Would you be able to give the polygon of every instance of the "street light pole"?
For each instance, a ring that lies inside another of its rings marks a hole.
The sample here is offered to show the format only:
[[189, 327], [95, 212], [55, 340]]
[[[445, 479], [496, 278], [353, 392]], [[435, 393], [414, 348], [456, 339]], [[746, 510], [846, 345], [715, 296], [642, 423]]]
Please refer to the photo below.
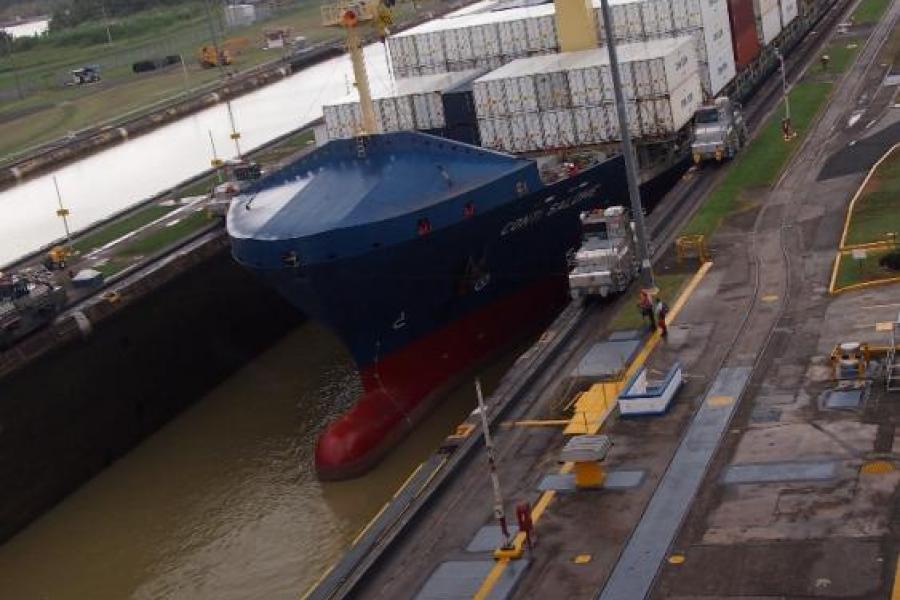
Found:
[[601, 0], [601, 9], [607, 48], [609, 56], [611, 74], [621, 137], [622, 150], [624, 155], [627, 181], [632, 217], [634, 221], [638, 240], [639, 251], [641, 255], [641, 268], [640, 281], [643, 289], [651, 290], [655, 289], [655, 281], [652, 269], [648, 238], [641, 201], [637, 175], [637, 165], [629, 131], [627, 114], [613, 32], [613, 21], [608, 0]]
[[786, 72], [783, 54], [776, 47], [776, 54], [780, 62], [780, 68], [783, 87], [783, 95], [785, 106], [785, 117], [789, 122], [791, 118], [788, 92], [788, 88], [786, 78]]
[[504, 542], [502, 548], [509, 548], [511, 545], [511, 540], [505, 516], [504, 503], [497, 470], [493, 444], [488, 424], [486, 407], [484, 402], [480, 380], [476, 378], [475, 383], [479, 411], [488, 459], [490, 471], [490, 475], [493, 491], [494, 504], [493, 506], [494, 516], [499, 523], [503, 537]]
[[57, 179], [55, 175], [52, 177], [58, 201], [58, 209], [56, 212], [57, 216], [61, 218], [63, 223], [67, 244], [71, 244], [71, 235], [68, 222], [69, 210], [64, 207]]

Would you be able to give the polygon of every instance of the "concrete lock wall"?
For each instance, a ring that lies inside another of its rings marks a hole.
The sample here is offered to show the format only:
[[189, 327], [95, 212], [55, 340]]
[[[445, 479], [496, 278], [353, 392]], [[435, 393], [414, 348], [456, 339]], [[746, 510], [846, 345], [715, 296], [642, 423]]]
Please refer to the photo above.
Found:
[[274, 293], [232, 262], [226, 251], [220, 253], [96, 326], [89, 338], [69, 344], [0, 381], [0, 515], [0, 542], [6, 540], [110, 463], [120, 457], [226, 377], [300, 323], [302, 316]]

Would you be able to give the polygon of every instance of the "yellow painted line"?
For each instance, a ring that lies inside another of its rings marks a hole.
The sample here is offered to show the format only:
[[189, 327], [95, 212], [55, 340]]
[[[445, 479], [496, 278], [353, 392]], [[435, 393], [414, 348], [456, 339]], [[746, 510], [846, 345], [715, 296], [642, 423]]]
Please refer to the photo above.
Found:
[[424, 466], [424, 463], [420, 463], [410, 474], [402, 484], [398, 488], [394, 494], [393, 497], [395, 500], [401, 492]]
[[589, 563], [592, 559], [592, 555], [588, 554], [580, 554], [573, 557], [572, 562], [575, 564], [585, 564]]
[[[713, 262], [709, 261], [702, 265], [682, 291], [671, 307], [666, 322], [671, 324], [683, 308], [703, 278], [713, 266]], [[485, 600], [493, 589], [510, 560], [504, 558], [498, 560], [473, 597], [473, 600]], [[661, 338], [661, 334], [657, 331], [650, 337], [627, 370], [620, 385], [625, 383], [644, 363]], [[536, 526], [541, 517], [546, 511], [550, 503], [556, 496], [556, 490], [547, 490], [542, 493], [532, 510], [532, 522]], [[525, 542], [525, 532], [518, 532], [513, 541], [513, 546], [519, 550]], [[568, 474], [574, 469], [574, 463], [566, 462], [561, 467], [559, 473]], [[574, 420], [578, 415], [573, 415]]]
[[707, 403], [711, 406], [718, 407], [731, 405], [734, 401], [734, 397], [730, 396], [721, 396], [712, 396], [708, 398]]
[[895, 573], [892, 591], [891, 600], [900, 600], [900, 556], [898, 556], [897, 563], [895, 567]]
[[900, 143], [897, 143], [886, 152], [871, 168], [851, 200], [845, 219], [844, 225], [839, 247], [842, 249], [846, 247], [846, 240], [853, 211], [856, 203], [871, 178], [877, 169], [887, 158], [891, 154], [900, 146]]
[[328, 567], [317, 580], [317, 581], [310, 586], [306, 592], [299, 596], [300, 600], [305, 600], [310, 597], [313, 592], [325, 579], [333, 570], [336, 563]]
[[761, 300], [768, 303], [771, 302], [777, 301], [779, 297], [780, 296], [772, 294], [768, 294], [770, 295], [766, 295], [762, 296]]
[[568, 425], [571, 421], [568, 419], [560, 419], [556, 420], [526, 420], [516, 421], [512, 423], [512, 426], [519, 427], [547, 427]]
[[355, 537], [350, 546], [355, 546], [364, 534], [370, 529], [373, 524], [385, 511], [388, 507], [390, 503], [385, 503], [378, 512], [366, 525]]
[[845, 287], [840, 289], [836, 288], [836, 282], [843, 250], [848, 248], [846, 241], [853, 212], [856, 203], [866, 186], [877, 169], [900, 145], [900, 142], [891, 147], [871, 168], [851, 200], [846, 214], [843, 228], [838, 250], [835, 257], [829, 285], [829, 293], [834, 294], [854, 289], [860, 289], [866, 287], [899, 281], [900, 278], [893, 278], [893, 280], [880, 280], [876, 282], [866, 282]]
[[485, 600], [502, 574], [508, 562], [508, 559], [501, 559], [496, 563], [487, 576], [479, 589], [473, 597], [473, 600]]
[[872, 287], [883, 285], [887, 285], [896, 283], [900, 283], [900, 277], [893, 277], [870, 281], [854, 284], [841, 288], [833, 288], [834, 281], [833, 280], [829, 290], [830, 294], [835, 294]]

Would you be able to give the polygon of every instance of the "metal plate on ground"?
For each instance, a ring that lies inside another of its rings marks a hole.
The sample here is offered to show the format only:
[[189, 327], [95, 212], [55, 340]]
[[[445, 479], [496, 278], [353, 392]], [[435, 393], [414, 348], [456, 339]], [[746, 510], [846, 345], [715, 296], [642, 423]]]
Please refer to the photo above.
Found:
[[[459, 600], [471, 598], [477, 593], [487, 575], [496, 564], [494, 560], [480, 560], [478, 561], [449, 561], [441, 563], [432, 573], [427, 581], [415, 597], [416, 600]], [[488, 596], [488, 600], [504, 600], [509, 597], [530, 562], [523, 558], [508, 563]]]
[[751, 421], [754, 423], [770, 423], [779, 421], [781, 417], [781, 409], [769, 406], [758, 406], [753, 409], [751, 416]]
[[719, 405], [707, 401], [713, 397], [725, 397], [740, 398], [749, 378], [750, 369], [743, 367], [731, 368], [727, 367], [720, 370], [676, 451], [674, 456], [599, 596], [599, 600], [641, 599], [647, 596], [665, 557], [707, 471], [708, 465], [735, 410], [737, 402]]
[[[614, 490], [619, 490], [637, 487], [644, 481], [646, 471], [642, 470], [616, 470], [607, 473], [607, 477], [601, 489]], [[558, 473], [546, 475], [539, 484], [539, 490], [544, 491], [553, 490], [561, 492], [576, 490], [574, 474], [570, 473], [563, 474]]]
[[862, 402], [862, 394], [863, 390], [859, 387], [854, 389], [836, 389], [825, 392], [824, 407], [830, 409], [856, 409], [860, 407]]
[[813, 462], [787, 462], [732, 465], [728, 467], [723, 478], [723, 483], [730, 484], [765, 483], [803, 481], [823, 481], [835, 478], [837, 473], [837, 461], [815, 461]]
[[[466, 548], [466, 552], [492, 552], [502, 545], [503, 539], [501, 529], [499, 525], [488, 525], [481, 527]], [[511, 537], [514, 537], [518, 531], [518, 526], [514, 524], [509, 524], [508, 529]]]
[[621, 373], [637, 350], [640, 344], [640, 340], [607, 341], [596, 343], [583, 357], [575, 368], [570, 374], [571, 377], [582, 377], [605, 378], [614, 377]]

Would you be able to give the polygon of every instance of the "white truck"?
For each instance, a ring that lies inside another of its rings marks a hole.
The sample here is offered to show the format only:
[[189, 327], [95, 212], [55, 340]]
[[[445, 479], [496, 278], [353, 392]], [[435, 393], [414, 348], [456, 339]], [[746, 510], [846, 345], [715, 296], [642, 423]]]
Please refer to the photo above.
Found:
[[582, 244], [572, 259], [573, 267], [569, 273], [570, 293], [575, 300], [597, 297], [605, 298], [609, 295], [625, 291], [640, 269], [634, 231], [623, 206], [614, 206], [604, 209], [581, 213], [582, 231]]
[[733, 158], [744, 145], [748, 139], [748, 132], [742, 114], [740, 105], [726, 97], [719, 97], [699, 109], [694, 116], [693, 142], [691, 147], [694, 163], [699, 164], [708, 160], [714, 160], [718, 162]]

